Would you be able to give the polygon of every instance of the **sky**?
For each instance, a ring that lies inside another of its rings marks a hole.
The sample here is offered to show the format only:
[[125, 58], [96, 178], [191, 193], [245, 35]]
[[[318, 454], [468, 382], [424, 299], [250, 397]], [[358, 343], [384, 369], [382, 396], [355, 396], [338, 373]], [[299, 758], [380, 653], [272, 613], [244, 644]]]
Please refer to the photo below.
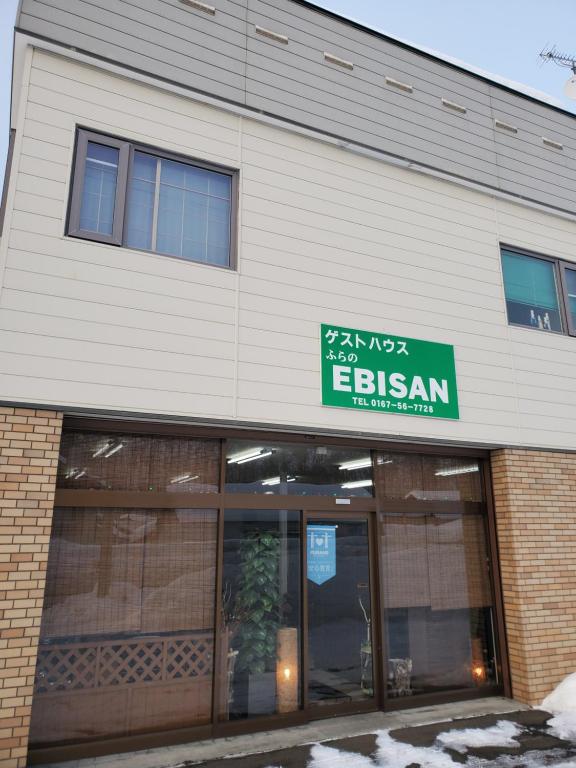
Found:
[[[316, 0], [316, 4], [421, 47], [430, 48], [479, 68], [543, 91], [562, 103], [566, 109], [576, 113], [576, 102], [565, 99], [561, 90], [571, 72], [552, 63], [543, 63], [538, 55], [544, 47], [554, 45], [561, 51], [576, 56], [576, 0], [393, 0]], [[18, 0], [0, 0], [0, 169], [4, 168], [9, 127], [12, 32]]]

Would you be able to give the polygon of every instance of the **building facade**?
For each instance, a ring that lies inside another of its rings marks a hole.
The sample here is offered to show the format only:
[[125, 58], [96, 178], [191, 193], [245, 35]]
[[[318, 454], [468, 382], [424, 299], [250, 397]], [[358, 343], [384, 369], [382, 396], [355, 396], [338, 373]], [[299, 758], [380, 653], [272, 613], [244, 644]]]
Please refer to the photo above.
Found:
[[3, 198], [0, 250], [0, 765], [17, 766], [292, 724], [332, 715], [500, 694], [537, 704], [576, 664], [576, 335], [576, 125], [572, 114], [298, 0], [141, 0], [23, 0], [16, 22], [10, 159]]

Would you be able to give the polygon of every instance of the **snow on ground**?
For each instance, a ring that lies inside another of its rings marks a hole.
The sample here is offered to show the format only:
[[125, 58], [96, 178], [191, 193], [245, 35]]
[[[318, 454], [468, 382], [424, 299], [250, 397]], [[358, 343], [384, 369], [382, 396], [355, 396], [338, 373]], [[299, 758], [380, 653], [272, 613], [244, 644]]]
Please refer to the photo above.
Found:
[[377, 744], [378, 748], [377, 757], [377, 768], [405, 768], [414, 764], [418, 764], [423, 768], [452, 768], [459, 765], [440, 747], [433, 746], [429, 748], [413, 746], [409, 744], [395, 741], [390, 735], [388, 731], [382, 731], [378, 733]]
[[[451, 748], [464, 754], [469, 748], [493, 746], [512, 748], [520, 746], [515, 739], [523, 730], [521, 726], [509, 721], [499, 721], [496, 725], [485, 729], [448, 730], [439, 735], [435, 744], [431, 747], [419, 747], [394, 740], [388, 731], [378, 731], [377, 736], [377, 753], [374, 760], [359, 754], [338, 750], [320, 743], [311, 748], [311, 758], [306, 768], [407, 768], [415, 764], [425, 768], [456, 768], [461, 766], [444, 749]], [[536, 752], [520, 757], [504, 756], [496, 761], [486, 760], [470, 756], [465, 764], [469, 768], [542, 768], [549, 765], [555, 768], [576, 768], [576, 763], [552, 763], [546, 761], [547, 756], [543, 753]]]
[[311, 761], [307, 764], [307, 768], [339, 768], [344, 765], [347, 768], [376, 768], [372, 760], [369, 758], [359, 754], [340, 750], [325, 746], [321, 744], [317, 744], [311, 748]]
[[565, 678], [556, 688], [552, 693], [543, 700], [541, 707], [545, 710], [554, 714], [571, 711], [576, 712], [576, 671]]
[[514, 722], [502, 720], [495, 725], [487, 728], [477, 728], [458, 730], [454, 729], [441, 733], [437, 736], [437, 742], [446, 747], [465, 754], [469, 748], [488, 747], [506, 747], [511, 748], [520, 747], [516, 739], [524, 729]]
[[[525, 728], [512, 721], [502, 720], [487, 728], [450, 729], [440, 733], [431, 747], [420, 747], [396, 741], [387, 730], [377, 732], [377, 751], [374, 759], [355, 753], [340, 750], [321, 744], [312, 746], [307, 768], [408, 768], [415, 765], [425, 768], [456, 768], [463, 765], [467, 768], [576, 768], [576, 759], [566, 760], [566, 749], [553, 749], [527, 752], [521, 755], [506, 754], [493, 759], [480, 758], [469, 754], [465, 763], [455, 762], [446, 750], [450, 749], [464, 755], [471, 749], [486, 747], [514, 749], [520, 746], [517, 740]], [[565, 678], [542, 703], [541, 708], [555, 716], [548, 723], [549, 733], [561, 739], [576, 741], [576, 672]]]
[[576, 672], [565, 678], [556, 688], [552, 693], [543, 700], [541, 707], [546, 711], [554, 715], [554, 716], [548, 723], [551, 733], [561, 739], [576, 740]]

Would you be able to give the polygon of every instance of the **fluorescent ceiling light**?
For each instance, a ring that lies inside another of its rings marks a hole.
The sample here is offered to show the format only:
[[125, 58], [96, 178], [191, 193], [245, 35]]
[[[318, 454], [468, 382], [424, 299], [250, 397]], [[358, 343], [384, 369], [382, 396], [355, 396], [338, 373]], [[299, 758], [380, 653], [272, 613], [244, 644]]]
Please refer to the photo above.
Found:
[[104, 458], [108, 458], [110, 457], [119, 451], [124, 447], [124, 443], [120, 443], [117, 445], [111, 450], [108, 453], [104, 454]]
[[66, 479], [72, 479], [76, 480], [83, 476], [87, 474], [86, 468], [82, 469], [78, 468], [73, 468], [66, 473]]
[[237, 464], [242, 464], [272, 455], [272, 451], [266, 451], [261, 453], [249, 456], [245, 458], [237, 460], [236, 461]]
[[261, 447], [253, 447], [231, 455], [227, 459], [227, 463], [238, 463], [243, 460], [253, 457], [258, 457], [264, 449]]
[[92, 457], [95, 458], [101, 455], [111, 448], [113, 444], [112, 442], [108, 441], [97, 450], [96, 451], [96, 452], [92, 454]]
[[359, 480], [347, 482], [342, 484], [341, 487], [347, 489], [366, 487], [369, 487], [373, 485], [373, 482], [370, 478], [365, 480]]
[[457, 467], [459, 468], [444, 469], [436, 471], [434, 475], [443, 477], [450, 476], [470, 473], [479, 472], [479, 465], [469, 465], [471, 466]]
[[[279, 476], [275, 477], [269, 478], [260, 482], [265, 486], [272, 486], [279, 485], [282, 479]], [[297, 479], [294, 477], [287, 477], [286, 482], [293, 482]]]
[[190, 473], [173, 478], [170, 482], [170, 484], [179, 484], [190, 481], [198, 479], [200, 477], [197, 475], [193, 476]]
[[363, 458], [345, 462], [339, 466], [339, 470], [352, 470], [366, 468], [371, 467], [372, 461], [370, 457]]

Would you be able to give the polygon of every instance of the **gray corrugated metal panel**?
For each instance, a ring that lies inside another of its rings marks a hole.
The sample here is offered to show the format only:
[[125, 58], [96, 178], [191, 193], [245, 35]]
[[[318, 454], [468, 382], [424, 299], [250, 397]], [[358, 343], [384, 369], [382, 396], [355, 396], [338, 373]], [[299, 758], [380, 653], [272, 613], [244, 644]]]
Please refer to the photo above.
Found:
[[380, 111], [328, 94], [301, 81], [299, 89], [285, 90], [286, 82], [268, 75], [266, 83], [259, 68], [254, 73], [259, 79], [253, 76], [253, 69], [248, 64], [247, 93], [247, 105], [261, 107], [258, 96], [275, 100], [275, 112], [281, 110], [285, 114], [288, 109], [291, 119], [308, 125], [314, 115], [314, 125], [319, 125], [337, 135], [353, 139], [353, 132], [360, 131], [369, 138], [368, 144], [386, 150], [390, 141], [394, 140], [403, 146], [402, 155], [411, 158], [410, 147], [428, 147], [428, 164], [437, 165], [438, 158], [442, 158], [443, 168], [447, 162], [455, 162], [473, 172], [480, 172], [489, 176], [495, 173], [495, 151], [453, 139], [445, 132], [434, 130], [432, 126], [409, 121], [403, 113], [390, 108], [388, 112]]
[[500, 188], [504, 191], [534, 200], [563, 209], [573, 209], [572, 201], [560, 195], [556, 194], [556, 188], [554, 184], [547, 185], [547, 190], [537, 190], [533, 185], [529, 186], [525, 183], [525, 177], [518, 174], [513, 171], [505, 169], [500, 169]]
[[[216, 8], [216, 16], [223, 14], [234, 17], [241, 23], [245, 23], [248, 0], [205, 0], [210, 4]], [[156, 4], [158, 8], [159, 12], [163, 13], [162, 6], [167, 5], [176, 8], [182, 8], [192, 16], [199, 16], [201, 12], [186, 4], [180, 0], [157, 0]]]
[[356, 53], [381, 62], [391, 64], [395, 61], [397, 67], [413, 77], [437, 79], [440, 84], [450, 81], [456, 89], [462, 88], [462, 93], [467, 94], [473, 92], [475, 97], [487, 104], [489, 100], [489, 85], [481, 80], [451, 67], [441, 61], [433, 60], [401, 47], [318, 12], [295, 3], [288, 3], [284, 0], [250, 0], [250, 10], [278, 19], [285, 24], [338, 46], [352, 54]]
[[[213, 78], [215, 74], [213, 68], [197, 60], [189, 60], [186, 68], [151, 58], [149, 54], [133, 50], [128, 51], [111, 42], [94, 38], [81, 32], [67, 29], [65, 34], [66, 44], [91, 53], [113, 62], [146, 72], [153, 70], [155, 76], [203, 90], [221, 98], [236, 101], [244, 98], [244, 77], [239, 75], [242, 86], [237, 87]], [[62, 25], [27, 16], [25, 31], [56, 40], [62, 39]], [[238, 79], [229, 76], [228, 80]]]
[[[316, 49], [308, 48], [299, 43], [291, 41], [289, 48], [260, 39], [249, 26], [248, 51], [249, 63], [265, 72], [275, 72], [278, 76], [293, 80], [296, 90], [303, 77], [308, 82], [317, 86], [322, 82], [322, 88], [336, 95], [362, 102], [368, 99], [376, 108], [379, 104], [386, 112], [392, 104], [412, 119], [435, 121], [451, 129], [461, 131], [463, 139], [469, 141], [472, 137], [487, 148], [493, 143], [493, 122], [490, 110], [486, 109], [484, 114], [470, 110], [470, 115], [464, 120], [442, 106], [441, 98], [419, 88], [409, 95], [386, 85], [384, 75], [355, 64], [354, 73], [337, 71], [335, 67], [327, 67], [319, 57]], [[396, 72], [389, 67], [386, 72], [394, 76]]]
[[[123, 0], [74, 0], [73, 5], [67, 0], [50, 0], [50, 7], [36, 0], [25, 0], [26, 12], [34, 15], [49, 14], [48, 18], [74, 29], [96, 36], [103, 36], [123, 47], [134, 39], [145, 41], [152, 50], [166, 51], [192, 58], [192, 53], [218, 69], [225, 68], [227, 62], [222, 60], [224, 53], [227, 59], [244, 61], [245, 35], [235, 34], [223, 24], [214, 21], [208, 22], [213, 33], [208, 37], [205, 18], [198, 18], [195, 26], [185, 26], [143, 9], [138, 9]], [[221, 39], [221, 35], [226, 35], [229, 39]]]
[[501, 113], [508, 116], [520, 124], [529, 132], [541, 135], [542, 131], [547, 130], [554, 133], [560, 140], [569, 143], [576, 148], [576, 115], [573, 117], [556, 111], [536, 102], [531, 102], [496, 88], [492, 88], [491, 93], [492, 107], [495, 115]]
[[[178, 32], [178, 36], [188, 40], [187, 35], [198, 33], [224, 41], [240, 48], [245, 47], [245, 19], [223, 12], [219, 2], [217, 13], [214, 18], [187, 5], [178, 0], [174, 3], [161, 3], [157, 0], [139, 0], [135, 3], [131, 0], [106, 0], [106, 7], [110, 10], [125, 16], [130, 19], [148, 24], [154, 28], [172, 35]], [[102, 1], [91, 0], [93, 4], [99, 7]]]
[[504, 152], [499, 152], [497, 156], [498, 169], [510, 169], [520, 173], [525, 176], [527, 185], [530, 179], [545, 179], [556, 186], [557, 193], [570, 197], [576, 188], [576, 176], [573, 168], [568, 168], [566, 163], [561, 166], [557, 164], [553, 165], [540, 160], [534, 155], [530, 153], [530, 148], [521, 148], [516, 149], [506, 148]]
[[[412, 97], [421, 98], [423, 94], [430, 94], [429, 98], [437, 97], [438, 103], [442, 97], [448, 95], [454, 99], [461, 100], [465, 98], [469, 109], [473, 109], [485, 115], [489, 115], [489, 105], [485, 103], [480, 103], [473, 99], [473, 92], [469, 89], [465, 94], [456, 92], [445, 79], [437, 84], [430, 83], [423, 79], [423, 69], [414, 74], [404, 72], [395, 66], [395, 60], [391, 57], [367, 57], [351, 51], [348, 55], [353, 58], [355, 66], [354, 73], [355, 78], [365, 77], [370, 74], [377, 79], [378, 86], [392, 90], [385, 85], [384, 77], [391, 74], [397, 79], [404, 82], [408, 82], [414, 86]], [[301, 41], [295, 34], [291, 38], [291, 51], [296, 50], [306, 58], [306, 50], [314, 51], [330, 45], [327, 41], [300, 33]], [[297, 45], [301, 45], [302, 49], [297, 49]], [[271, 19], [270, 24], [274, 23]]]
[[31, 0], [25, 0], [23, 10], [19, 18], [19, 28], [32, 33], [55, 40], [113, 61], [177, 82], [206, 91], [226, 99], [240, 101], [244, 94], [245, 61], [231, 58], [227, 61], [236, 69], [223, 69], [221, 65], [226, 63], [225, 44], [221, 45], [223, 50], [219, 55], [195, 44], [191, 38], [186, 54], [176, 52], [147, 41], [144, 47], [141, 39], [131, 33], [118, 32], [97, 22], [86, 20], [75, 14]]
[[531, 197], [539, 200], [543, 194], [548, 195], [552, 194], [559, 200], [564, 200], [563, 207], [567, 207], [568, 202], [572, 204], [576, 203], [576, 185], [567, 186], [564, 179], [564, 184], [560, 184], [557, 175], [549, 171], [542, 171], [537, 175], [527, 172], [525, 166], [520, 160], [514, 160], [499, 158], [498, 172], [503, 187], [510, 183], [517, 183], [532, 190]]
[[508, 136], [503, 132], [497, 131], [496, 143], [498, 163], [509, 161], [517, 161], [524, 164], [526, 173], [538, 174], [542, 172], [552, 173], [558, 179], [559, 183], [570, 188], [574, 186], [574, 170], [569, 163], [570, 155], [568, 151], [552, 151], [543, 144], [541, 137], [521, 135], [517, 136]]
[[[331, 96], [324, 91], [318, 92], [302, 80], [298, 91], [293, 87], [288, 93], [283, 90], [286, 81], [275, 78], [273, 74], [258, 68], [252, 78], [252, 67], [248, 64], [247, 103], [262, 108], [258, 96], [275, 99], [274, 112], [282, 111], [298, 122], [310, 123], [312, 113], [319, 117], [313, 123], [345, 138], [353, 138], [351, 131], [361, 130], [365, 134], [370, 133], [369, 144], [384, 150], [398, 152], [403, 156], [415, 159], [411, 149], [426, 147], [428, 156], [424, 163], [438, 165], [438, 160], [433, 160], [434, 155], [442, 157], [444, 162], [458, 163], [461, 173], [465, 167], [471, 172], [479, 170], [492, 175], [490, 181], [486, 175], [482, 178], [485, 183], [495, 183], [496, 161], [493, 142], [484, 148], [463, 140], [462, 134], [450, 139], [446, 125], [439, 129], [425, 128], [421, 122], [412, 122], [406, 119], [405, 113], [389, 105], [387, 109], [375, 110], [369, 106], [369, 102], [364, 106]], [[402, 146], [391, 150], [388, 143], [393, 139]]]
[[291, 118], [305, 125], [393, 154], [487, 184], [494, 185], [496, 180], [495, 164], [481, 161], [474, 157], [467, 158], [470, 164], [455, 161], [455, 153], [448, 148], [437, 146], [432, 148], [442, 154], [436, 154], [432, 149], [429, 135], [425, 138], [407, 137], [405, 129], [400, 120], [396, 129], [382, 130], [382, 125], [358, 119], [355, 126], [343, 123], [342, 118], [337, 109], [314, 104], [314, 113], [305, 111], [310, 99], [290, 93], [283, 92], [272, 86], [264, 85], [249, 79], [249, 89], [247, 93], [247, 105], [275, 114], [289, 109]]
[[285, 51], [279, 51], [275, 58], [261, 55], [262, 46], [259, 41], [249, 40], [247, 76], [251, 79], [275, 85], [290, 92], [299, 93], [303, 84], [321, 91], [318, 101], [341, 100], [346, 111], [360, 115], [356, 108], [368, 108], [375, 119], [386, 122], [391, 114], [411, 126], [425, 126], [427, 130], [438, 135], [441, 141], [453, 140], [461, 150], [480, 157], [483, 152], [492, 152], [490, 158], [493, 162], [494, 141], [492, 120], [487, 117], [484, 125], [475, 124], [472, 120], [464, 120], [442, 108], [439, 100], [434, 107], [417, 101], [394, 89], [364, 82], [359, 83], [358, 78], [345, 80], [345, 74], [337, 83], [333, 76], [329, 79], [323, 77], [322, 64], [318, 62], [310, 63], [309, 70], [292, 67], [294, 59]]

